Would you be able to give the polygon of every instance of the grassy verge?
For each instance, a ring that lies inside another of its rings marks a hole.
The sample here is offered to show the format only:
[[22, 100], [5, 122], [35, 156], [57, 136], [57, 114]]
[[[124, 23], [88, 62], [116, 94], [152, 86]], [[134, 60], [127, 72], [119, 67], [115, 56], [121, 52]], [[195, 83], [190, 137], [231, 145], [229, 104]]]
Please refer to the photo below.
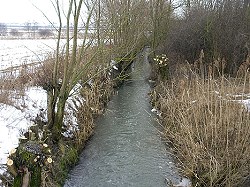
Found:
[[162, 113], [162, 122], [164, 125], [164, 134], [166, 139], [172, 146], [178, 157], [183, 173], [191, 179], [193, 186], [211, 186], [209, 187], [221, 186], [232, 187], [247, 186], [247, 180], [249, 180], [250, 156], [250, 114], [240, 101], [234, 101], [237, 99], [243, 99], [246, 97], [245, 93], [249, 93], [250, 80], [248, 75], [241, 79], [227, 79], [223, 76], [218, 78], [204, 79], [192, 72], [192, 76], [188, 78], [182, 78], [164, 82], [160, 81], [152, 93], [152, 102]]

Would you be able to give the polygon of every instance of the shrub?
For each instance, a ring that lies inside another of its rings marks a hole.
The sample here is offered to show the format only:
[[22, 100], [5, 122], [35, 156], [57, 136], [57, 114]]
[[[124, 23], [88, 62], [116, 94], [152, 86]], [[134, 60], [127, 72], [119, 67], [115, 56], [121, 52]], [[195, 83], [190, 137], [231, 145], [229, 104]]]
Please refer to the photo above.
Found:
[[250, 38], [249, 32], [250, 24], [250, 9], [248, 1], [236, 0], [229, 1], [225, 0], [220, 2], [216, 1], [210, 4], [205, 1], [199, 1], [199, 3], [194, 3], [187, 9], [183, 17], [175, 18], [169, 32], [168, 39], [161, 43], [159, 50], [167, 55], [174, 64], [179, 57], [182, 61], [186, 60], [192, 62], [199, 58], [200, 52], [202, 49], [205, 55], [204, 58], [205, 63], [213, 62], [216, 59], [223, 59], [227, 60], [226, 73], [235, 76], [238, 69], [241, 64], [247, 57], [250, 52], [249, 48]]

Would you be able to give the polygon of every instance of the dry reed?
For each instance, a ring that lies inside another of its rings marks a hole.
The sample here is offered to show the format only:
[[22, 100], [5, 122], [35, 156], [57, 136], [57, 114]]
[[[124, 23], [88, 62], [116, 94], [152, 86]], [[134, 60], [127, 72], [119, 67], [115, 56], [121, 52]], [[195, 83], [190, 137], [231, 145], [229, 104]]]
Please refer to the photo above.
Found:
[[[250, 114], [246, 107], [239, 101], [235, 100], [235, 94], [241, 92], [241, 99], [245, 97], [245, 93], [249, 92], [250, 79], [247, 75], [241, 79], [226, 79], [225, 77], [205, 79], [191, 71], [193, 77], [185, 78], [178, 80], [172, 80], [171, 83], [167, 82], [161, 82], [152, 93], [152, 101], [157, 108], [162, 112], [162, 119], [165, 128], [164, 132], [166, 139], [170, 142], [180, 161], [180, 165], [185, 175], [192, 179], [193, 186], [200, 186], [213, 187], [217, 186], [234, 187], [244, 186], [245, 181], [249, 180], [250, 162]], [[240, 99], [238, 94], [237, 99]]]

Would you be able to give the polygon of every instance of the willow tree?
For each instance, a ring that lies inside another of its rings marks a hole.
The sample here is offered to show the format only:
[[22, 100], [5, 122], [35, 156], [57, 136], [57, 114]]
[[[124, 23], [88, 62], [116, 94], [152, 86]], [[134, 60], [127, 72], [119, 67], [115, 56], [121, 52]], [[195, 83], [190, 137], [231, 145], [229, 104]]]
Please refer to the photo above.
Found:
[[[92, 7], [87, 7], [87, 16], [82, 16], [83, 6], [86, 6], [82, 0], [70, 0], [65, 15], [58, 0], [56, 0], [53, 4], [56, 10], [58, 16], [59, 24], [57, 40], [57, 44], [55, 60], [54, 62], [52, 80], [47, 90], [48, 100], [48, 128], [52, 133], [52, 137], [53, 141], [57, 142], [61, 136], [66, 102], [72, 90], [81, 79], [88, 69], [92, 63], [96, 53], [93, 49], [90, 54], [90, 47], [92, 47], [88, 37], [90, 26], [90, 22], [93, 11], [95, 4], [96, 3], [92, 4]], [[86, 19], [83, 25], [85, 25], [84, 32], [84, 37], [80, 44], [78, 44], [79, 22], [85, 17]], [[65, 48], [62, 50], [60, 47], [62, 42], [63, 30], [62, 32], [63, 27], [62, 22], [66, 18], [66, 41]], [[59, 77], [61, 69], [60, 67], [63, 67], [63, 77]], [[73, 23], [73, 32], [71, 26], [71, 20]], [[95, 50], [98, 51], [97, 47]]]
[[[79, 0], [69, 0], [69, 5], [66, 13], [61, 10], [59, 0], [55, 0], [54, 7], [56, 8], [59, 21], [57, 48], [53, 71], [53, 77], [49, 89], [47, 89], [48, 95], [48, 116], [49, 128], [52, 132], [53, 140], [58, 141], [61, 135], [66, 101], [69, 96], [71, 91], [86, 72], [92, 63], [96, 55], [98, 55], [100, 61], [106, 61], [102, 58], [107, 57], [107, 53], [104, 55], [105, 50], [108, 49], [107, 45], [110, 46], [111, 50], [109, 58], [112, 58], [119, 62], [126, 60], [131, 61], [135, 55], [145, 44], [145, 35], [149, 30], [149, 4], [147, 0], [91, 0], [87, 1]], [[63, 55], [60, 49], [61, 38], [63, 34], [62, 19], [66, 17], [66, 44]], [[79, 21], [85, 18], [84, 27], [84, 38], [78, 49], [78, 41]], [[95, 47], [91, 46], [91, 43], [87, 37], [91, 35], [95, 37]], [[87, 15], [81, 16], [83, 6], [85, 6], [87, 10]], [[63, 75], [62, 80], [60, 80], [60, 67], [63, 67]], [[71, 22], [73, 20], [73, 34], [71, 37]], [[89, 32], [91, 26], [95, 27], [94, 31]], [[72, 47], [70, 47], [70, 42], [72, 42]], [[94, 24], [90, 23], [94, 20]]]

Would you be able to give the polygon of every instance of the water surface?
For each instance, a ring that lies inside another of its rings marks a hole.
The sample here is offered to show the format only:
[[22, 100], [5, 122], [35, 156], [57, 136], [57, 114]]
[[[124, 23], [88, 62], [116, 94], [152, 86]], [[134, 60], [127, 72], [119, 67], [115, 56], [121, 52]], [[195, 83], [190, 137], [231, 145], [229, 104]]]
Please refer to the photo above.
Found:
[[170, 155], [166, 150], [166, 146], [161, 140], [154, 114], [151, 113], [151, 107], [149, 103], [149, 95], [150, 87], [146, 79], [149, 75], [150, 71], [150, 66], [147, 60], [147, 50], [145, 50], [141, 57], [135, 64], [134, 70], [131, 75], [131, 80], [127, 81], [118, 91], [118, 94], [112, 98], [104, 115], [99, 118], [96, 123], [95, 134], [88, 143], [80, 158], [79, 164], [70, 172], [69, 179], [65, 182], [65, 187], [109, 187], [113, 186], [126, 187], [165, 187], [166, 183], [165, 178], [172, 179], [173, 183], [179, 181], [179, 177], [174, 166]]

